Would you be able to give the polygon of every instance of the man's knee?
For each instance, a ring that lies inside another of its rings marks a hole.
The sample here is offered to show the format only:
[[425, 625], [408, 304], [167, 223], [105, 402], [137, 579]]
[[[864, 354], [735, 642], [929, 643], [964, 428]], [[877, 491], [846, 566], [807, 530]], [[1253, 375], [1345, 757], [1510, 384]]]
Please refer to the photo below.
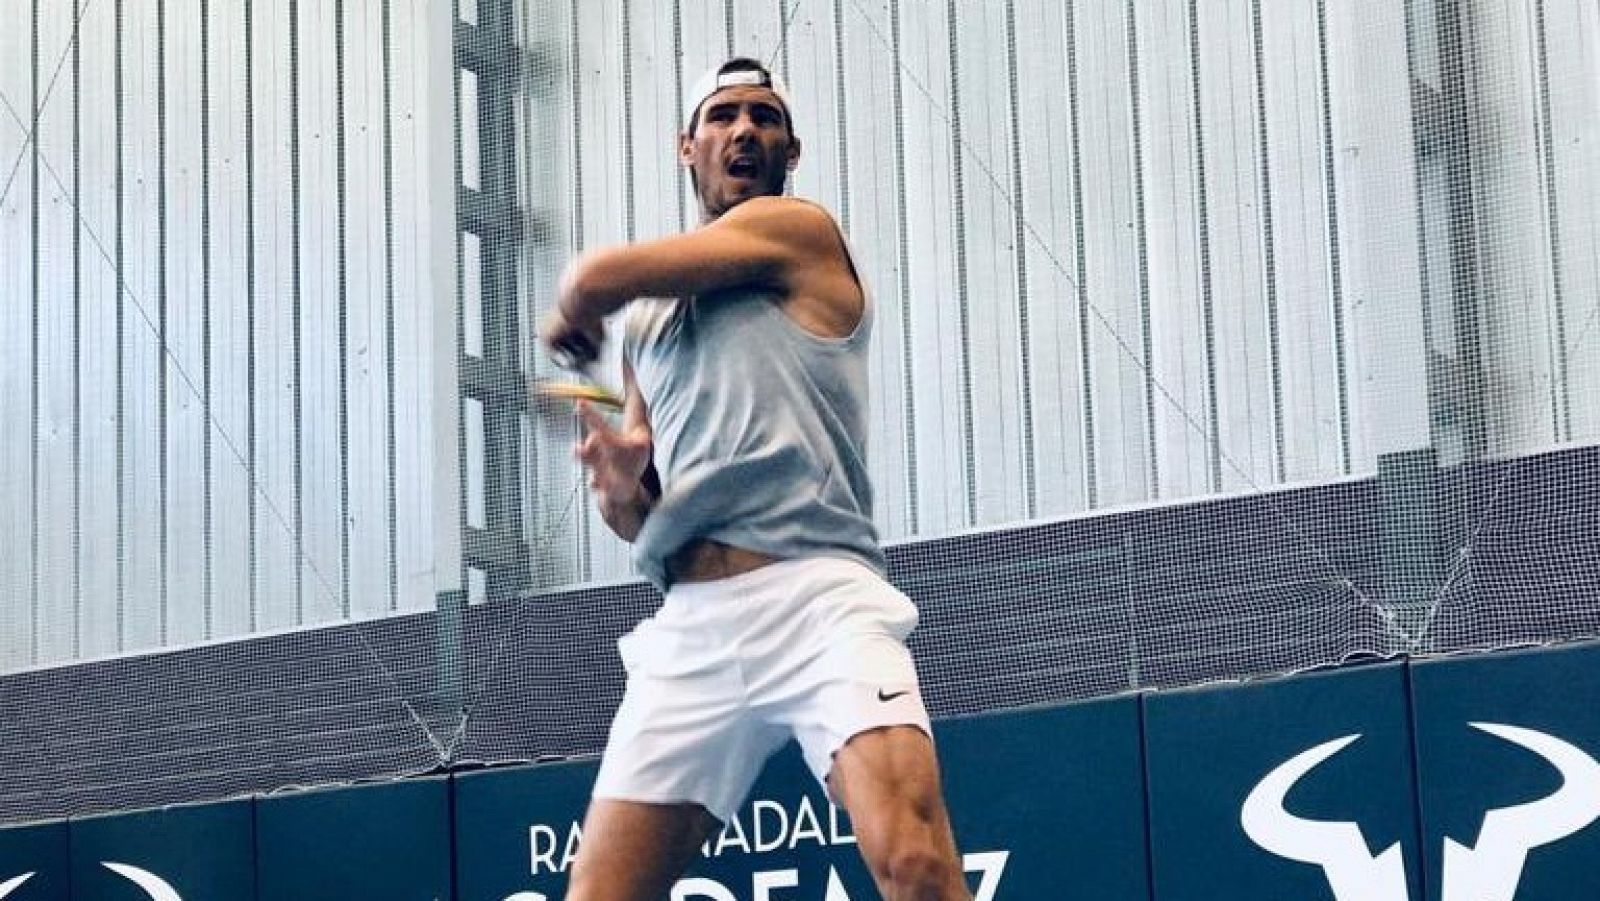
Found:
[[931, 841], [901, 842], [889, 851], [883, 863], [883, 881], [892, 888], [891, 896], [896, 898], [939, 899], [947, 897], [946, 891], [961, 878], [958, 867], [948, 852]]
[[872, 835], [857, 833], [862, 852], [886, 898], [932, 901], [967, 897], [958, 857], [948, 838], [948, 829], [936, 812], [908, 807], [878, 821]]

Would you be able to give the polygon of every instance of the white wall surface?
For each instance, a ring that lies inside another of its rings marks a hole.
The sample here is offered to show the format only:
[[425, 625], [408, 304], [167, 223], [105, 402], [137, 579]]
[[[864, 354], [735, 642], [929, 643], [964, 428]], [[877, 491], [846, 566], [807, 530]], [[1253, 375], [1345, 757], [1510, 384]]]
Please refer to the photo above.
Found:
[[90, 0], [75, 7], [70, 0], [7, 3], [0, 52], [0, 376], [0, 670], [432, 607], [436, 589], [454, 587], [458, 571], [437, 572], [434, 548], [451, 542], [456, 522], [435, 509], [434, 480], [454, 481], [455, 459], [436, 459], [435, 371], [455, 369], [435, 345], [437, 304], [454, 320], [454, 129], [449, 84], [451, 7], [433, 1]]

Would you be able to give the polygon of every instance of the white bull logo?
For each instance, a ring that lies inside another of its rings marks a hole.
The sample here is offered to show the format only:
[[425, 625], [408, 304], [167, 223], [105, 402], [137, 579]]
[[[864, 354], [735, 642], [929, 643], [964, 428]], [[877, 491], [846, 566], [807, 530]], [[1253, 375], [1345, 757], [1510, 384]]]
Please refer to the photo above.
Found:
[[[1448, 838], [1444, 840], [1442, 901], [1513, 901], [1529, 850], [1573, 835], [1600, 817], [1600, 763], [1569, 743], [1535, 730], [1490, 723], [1471, 723], [1474, 728], [1530, 750], [1554, 766], [1563, 779], [1561, 787], [1548, 796], [1529, 803], [1488, 811], [1475, 848], [1468, 848]], [[1337, 901], [1408, 901], [1402, 849], [1398, 842], [1373, 857], [1358, 823], [1310, 820], [1290, 814], [1284, 807], [1285, 796], [1302, 777], [1361, 737], [1358, 733], [1312, 747], [1272, 770], [1252, 790], [1241, 808], [1241, 824], [1248, 837], [1264, 850], [1284, 858], [1321, 866]]]
[[104, 867], [126, 878], [137, 885], [149, 895], [151, 901], [182, 901], [181, 896], [162, 878], [146, 870], [126, 864], [110, 862], [102, 862]]
[[[183, 901], [177, 892], [160, 877], [143, 869], [120, 863], [104, 862], [103, 866], [133, 882], [146, 892], [153, 901]], [[0, 883], [0, 901], [19, 888], [36, 874], [28, 872]]]

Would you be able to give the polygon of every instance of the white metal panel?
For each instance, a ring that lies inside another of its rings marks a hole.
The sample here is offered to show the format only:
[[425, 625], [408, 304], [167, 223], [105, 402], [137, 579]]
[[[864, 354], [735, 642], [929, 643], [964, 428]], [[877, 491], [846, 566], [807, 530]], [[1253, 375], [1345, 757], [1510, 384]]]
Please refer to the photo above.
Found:
[[1075, 217], [1073, 162], [1076, 143], [1067, 84], [1067, 59], [1061, 50], [1066, 34], [1066, 12], [1056, 0], [1029, 0], [1017, 3], [1017, 54], [1025, 246], [1027, 257], [1028, 328], [1032, 365], [1033, 422], [1023, 424], [1033, 436], [1037, 514], [1055, 516], [1080, 512], [1088, 507], [1080, 333], [1079, 329], [1078, 238]]
[[243, 5], [209, 1], [208, 31], [210, 146], [208, 179], [210, 203], [209, 216], [212, 402], [210, 423], [212, 506], [212, 634], [217, 637], [242, 636], [251, 630], [250, 539], [249, 507], [252, 491], [249, 446], [250, 365], [252, 354], [249, 315], [252, 300], [248, 256], [250, 182], [246, 180], [246, 37]]
[[733, 4], [733, 53], [757, 59], [781, 74], [787, 2], [783, 0], [745, 0], [745, 2]]
[[456, 73], [459, 80], [459, 108], [461, 112], [459, 127], [459, 150], [462, 186], [475, 191], [483, 189], [483, 152], [481, 132], [479, 77], [475, 70], [461, 69]]
[[166, 346], [162, 363], [166, 395], [167, 538], [168, 556], [164, 582], [168, 603], [167, 644], [188, 644], [211, 637], [207, 574], [207, 508], [210, 487], [205, 478], [204, 444], [209, 426], [206, 386], [213, 357], [203, 338], [207, 286], [203, 259], [204, 221], [201, 116], [201, 22], [199, 0], [165, 0], [165, 114], [166, 241], [163, 250], [166, 273]]
[[1379, 0], [1327, 5], [1333, 126], [1338, 152], [1335, 170], [1340, 200], [1339, 251], [1345, 267], [1353, 388], [1351, 392], [1353, 470], [1374, 470], [1377, 454], [1425, 447], [1430, 442], [1421, 292], [1414, 143], [1406, 49], [1407, 22], [1404, 8]]
[[1324, 134], [1320, 115], [1325, 87], [1320, 79], [1317, 10], [1313, 0], [1259, 3], [1263, 34], [1268, 165], [1271, 173], [1273, 234], [1281, 348], [1279, 362], [1283, 403], [1284, 479], [1302, 481], [1341, 474], [1344, 415], [1338, 392], [1339, 379], [1328, 224], [1329, 186], [1323, 176]]
[[1268, 282], [1272, 275], [1264, 258], [1263, 187], [1261, 183], [1251, 0], [1215, 0], [1196, 4], [1199, 54], [1197, 65], [1201, 86], [1200, 126], [1205, 148], [1206, 228], [1209, 243], [1212, 313], [1221, 485], [1225, 491], [1258, 490], [1278, 481], [1276, 400], [1273, 389], [1275, 335], [1270, 332]]
[[1211, 463], [1213, 444], [1209, 371], [1212, 351], [1206, 341], [1198, 177], [1196, 166], [1198, 135], [1194, 114], [1194, 80], [1187, 4], [1142, 0], [1134, 5], [1138, 24], [1143, 137], [1140, 161], [1144, 174], [1148, 280], [1151, 314], [1156, 469], [1162, 497], [1191, 497], [1213, 491]]
[[347, 212], [339, 208], [337, 191], [336, 44], [334, 4], [330, 2], [300, 3], [297, 37], [298, 67], [294, 75], [298, 91], [300, 191], [300, 437], [302, 544], [301, 574], [303, 607], [300, 622], [308, 624], [335, 621], [344, 616], [344, 574], [342, 564], [340, 409], [342, 403], [338, 338], [341, 297], [338, 219]]
[[160, 132], [158, 118], [160, 32], [157, 26], [157, 0], [126, 0], [124, 7], [124, 119], [123, 168], [125, 184], [122, 212], [124, 250], [123, 341], [123, 514], [125, 570], [122, 598], [122, 651], [160, 647], [168, 622], [162, 594], [161, 436], [159, 394], [163, 363], [159, 329], [161, 288], [160, 275]]
[[1570, 441], [1594, 441], [1600, 434], [1600, 340], [1600, 222], [1600, 6], [1575, 0], [1544, 0], [1551, 133], [1549, 145], [1553, 168], [1551, 182], [1559, 228], [1557, 251], [1560, 259], [1565, 346], [1557, 349], [1565, 358], [1568, 432], [1560, 437]]
[[463, 400], [462, 412], [463, 466], [465, 474], [465, 523], [468, 528], [482, 530], [488, 528], [486, 507], [484, 474], [485, 468], [485, 430], [484, 407], [480, 400], [468, 397]]
[[630, 0], [631, 57], [620, 58], [627, 71], [631, 93], [631, 146], [626, 150], [631, 156], [631, 223], [625, 223], [633, 238], [646, 239], [680, 232], [689, 214], [682, 200], [687, 181], [677, 160], [677, 137], [682, 128], [675, 47], [678, 37], [674, 29], [674, 0]]
[[[392, 7], [398, 43], [394, 117], [382, 122], [382, 4], [352, 2], [342, 23], [328, 4], [305, 4], [294, 36], [286, 5], [256, 3], [248, 34], [244, 6], [192, 0], [126, 0], [86, 9], [81, 80], [68, 53], [74, 16], [52, 14], [5, 35], [4, 94], [33, 102], [33, 41], [54, 81], [41, 119], [38, 222], [34, 225], [32, 152], [23, 153], [31, 109], [9, 109], [0, 119], [6, 157], [24, 164], [0, 209], [7, 314], [18, 318], [6, 336], [5, 453], [18, 455], [3, 485], [4, 510], [26, 550], [5, 556], [3, 577], [27, 623], [6, 624], [23, 651], [3, 651], [5, 665], [145, 649], [341, 616], [342, 582], [350, 578], [357, 615], [390, 610], [389, 453], [405, 463], [412, 516], [395, 517], [406, 609], [432, 606], [438, 529], [433, 499], [434, 296], [439, 293], [438, 216], [455, 208], [426, 177], [448, 158], [450, 107], [429, 91], [451, 58], [448, 28], [440, 41], [436, 5]], [[397, 266], [394, 379], [408, 399], [394, 410], [404, 451], [389, 431], [386, 226], [390, 206], [401, 266]], [[32, 359], [34, 228], [39, 235], [39, 358]], [[336, 110], [338, 25], [345, 29], [345, 115]], [[397, 188], [386, 198], [382, 142], [395, 136]], [[351, 572], [340, 572], [340, 531], [350, 529]], [[84, 113], [84, 141], [74, 147], [71, 118], [77, 102]], [[33, 524], [35, 444], [40, 467], [36, 502], [51, 515]], [[296, 574], [296, 525], [305, 525], [304, 572]], [[341, 296], [347, 304], [348, 352], [340, 352]], [[340, 215], [348, 229], [348, 264], [340, 267]], [[349, 441], [341, 435], [340, 401], [350, 401]], [[82, 178], [82, 209], [74, 209], [73, 168]], [[295, 392], [300, 391], [302, 441], [295, 438]], [[342, 499], [341, 468], [350, 470], [349, 510]], [[335, 143], [343, 136], [349, 152], [341, 174]], [[292, 305], [297, 288], [304, 310], [297, 329]], [[301, 91], [298, 120], [291, 121], [292, 91]], [[33, 541], [41, 557], [34, 596]], [[31, 400], [36, 383], [40, 400], [36, 430]], [[338, 204], [342, 174], [349, 203]]]
[[448, 299], [458, 281], [454, 255], [457, 214], [453, 131], [454, 109], [449, 73], [453, 58], [448, 9], [443, 4], [414, 0], [391, 5], [393, 24], [391, 62], [394, 94], [390, 122], [394, 155], [394, 225], [396, 248], [396, 455], [398, 568], [401, 586], [400, 610], [432, 610], [437, 593], [461, 588], [461, 538], [458, 499], [457, 405], [447, 399], [457, 395], [459, 382], [453, 350], [455, 311]]
[[257, 378], [255, 402], [258, 513], [255, 540], [257, 550], [255, 627], [267, 630], [297, 625], [296, 594], [299, 572], [294, 535], [297, 497], [294, 475], [295, 454], [293, 393], [295, 388], [293, 301], [297, 239], [293, 231], [289, 90], [289, 19], [286, 4], [253, 3], [254, 120], [256, 308], [254, 352]]
[[1022, 320], [1020, 270], [1027, 248], [1017, 243], [1016, 215], [1027, 209], [1026, 198], [1015, 195], [1014, 134], [1010, 114], [1011, 68], [1017, 48], [1008, 41], [1005, 3], [957, 2], [952, 50], [958, 57], [960, 78], [952, 99], [962, 112], [963, 206], [967, 293], [960, 301], [963, 311], [961, 358], [967, 366], [963, 395], [948, 401], [967, 405], [969, 464], [974, 474], [974, 526], [1019, 521], [1029, 516], [1026, 422], [1023, 407], [1020, 324]]
[[0, 232], [0, 350], [0, 452], [0, 534], [9, 537], [0, 559], [0, 664], [31, 663], [37, 606], [32, 596], [33, 566], [30, 538], [33, 530], [33, 441], [31, 383], [34, 362], [32, 348], [32, 257], [34, 250], [33, 205], [26, 154], [31, 153], [33, 75], [31, 4], [9, 17], [10, 26], [0, 31], [0, 91], [16, 105], [17, 116], [0, 115], [0, 180]]
[[346, 0], [344, 7], [344, 111], [346, 215], [348, 262], [345, 277], [348, 305], [346, 372], [348, 404], [348, 443], [343, 452], [347, 455], [349, 494], [347, 517], [351, 544], [348, 574], [351, 613], [360, 618], [391, 610], [389, 579], [389, 481], [388, 442], [392, 439], [387, 426], [389, 356], [384, 332], [388, 316], [388, 259], [385, 244], [386, 210], [383, 159], [383, 39], [380, 4], [363, 0]]
[[952, 117], [954, 93], [950, 69], [951, 34], [944, 4], [904, 3], [890, 6], [900, 15], [902, 96], [905, 137], [905, 178], [908, 306], [909, 318], [900, 325], [911, 335], [910, 378], [920, 398], [916, 409], [914, 469], [920, 534], [939, 534], [971, 526], [964, 432], [960, 308], [969, 286], [962, 282], [955, 198], [956, 164]]
[[1075, 4], [1071, 48], [1078, 70], [1081, 217], [1084, 229], [1085, 281], [1089, 365], [1096, 506], [1142, 501], [1150, 496], [1149, 445], [1146, 410], [1147, 371], [1142, 356], [1144, 327], [1138, 255], [1132, 115], [1126, 8], [1095, 3]]
[[[72, 655], [76, 628], [74, 525], [73, 519], [76, 445], [74, 403], [77, 388], [74, 356], [75, 328], [72, 166], [72, 128], [76, 87], [69, 54], [73, 24], [70, 16], [49, 15], [43, 6], [37, 24], [41, 107], [36, 129], [37, 171], [31, 153], [20, 170], [14, 190], [31, 190], [37, 178], [38, 306], [36, 312], [38, 356], [35, 367], [38, 413], [35, 441], [38, 506], [38, 654], [43, 661]], [[50, 76], [61, 63], [61, 70], [50, 90]]]
[[1488, 0], [1471, 6], [1472, 60], [1469, 116], [1478, 216], [1485, 378], [1490, 453], [1501, 455], [1548, 444], [1555, 441], [1551, 285], [1537, 138], [1534, 43], [1529, 0]]
[[81, 99], [84, 115], [81, 166], [82, 189], [80, 230], [83, 247], [81, 353], [84, 361], [80, 385], [83, 418], [81, 551], [83, 556], [81, 652], [84, 656], [101, 656], [117, 651], [120, 596], [117, 580], [117, 540], [120, 511], [117, 505], [118, 428], [116, 419], [118, 374], [117, 317], [121, 298], [113, 253], [117, 226], [116, 175], [120, 151], [114, 135], [116, 102], [115, 5], [94, 3], [87, 8], [81, 24]]

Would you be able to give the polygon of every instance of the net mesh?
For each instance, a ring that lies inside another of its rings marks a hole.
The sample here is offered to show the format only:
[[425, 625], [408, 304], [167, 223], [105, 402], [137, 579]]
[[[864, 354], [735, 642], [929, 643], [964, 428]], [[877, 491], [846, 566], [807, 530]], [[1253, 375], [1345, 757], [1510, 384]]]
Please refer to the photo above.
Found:
[[[875, 305], [870, 462], [892, 578], [923, 610], [913, 642], [934, 714], [944, 715], [1303, 670], [1368, 657], [1503, 647], [1600, 635], [1600, 405], [1600, 259], [1600, 9], [1581, 0], [1061, 2], [1054, 0], [513, 0], [223, 4], [204, 0], [28, 0], [0, 36], [0, 823], [598, 751], [623, 683], [612, 642], [659, 601], [594, 510], [570, 453], [576, 425], [562, 407], [528, 402], [527, 377], [560, 376], [535, 345], [563, 266], [582, 250], [692, 228], [699, 204], [674, 154], [684, 85], [734, 52], [767, 60], [789, 83], [803, 158], [789, 188], [835, 211]], [[613, 346], [599, 378], [619, 382]]]

